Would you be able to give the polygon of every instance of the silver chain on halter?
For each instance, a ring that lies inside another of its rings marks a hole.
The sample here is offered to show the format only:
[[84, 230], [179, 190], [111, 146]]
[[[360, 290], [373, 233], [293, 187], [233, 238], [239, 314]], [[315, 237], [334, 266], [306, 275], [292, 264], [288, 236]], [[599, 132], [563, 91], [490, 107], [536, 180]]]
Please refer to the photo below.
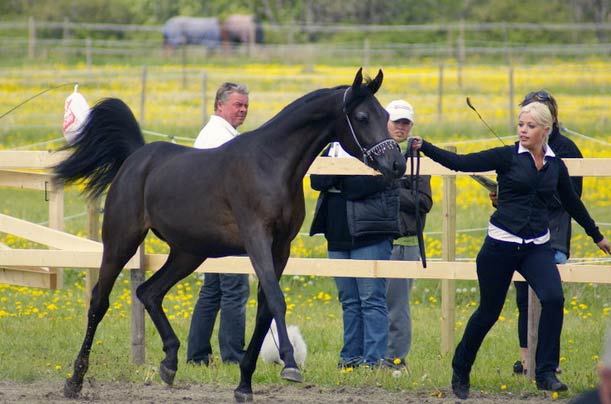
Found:
[[351, 134], [355, 142], [360, 149], [363, 154], [363, 162], [367, 164], [367, 160], [373, 161], [373, 156], [379, 156], [388, 150], [399, 149], [398, 144], [392, 139], [386, 139], [379, 142], [368, 148], [362, 146], [357, 138], [346, 109], [346, 101], [348, 90], [350, 90], [349, 86], [344, 93], [343, 98], [343, 111], [345, 115]]

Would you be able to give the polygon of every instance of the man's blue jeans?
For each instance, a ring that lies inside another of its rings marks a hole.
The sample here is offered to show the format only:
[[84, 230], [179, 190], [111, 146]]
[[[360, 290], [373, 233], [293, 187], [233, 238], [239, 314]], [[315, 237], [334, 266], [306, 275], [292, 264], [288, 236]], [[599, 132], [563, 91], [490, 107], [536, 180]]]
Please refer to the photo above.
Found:
[[220, 309], [220, 323], [218, 335], [221, 358], [223, 362], [240, 362], [244, 354], [245, 336], [245, 308], [249, 295], [249, 289], [248, 274], [226, 274], [206, 273], [204, 277], [204, 283], [200, 291], [199, 297], [194, 308], [191, 323], [188, 339], [187, 362], [203, 363], [208, 364], [212, 353], [211, 343], [210, 342], [217, 315]]
[[[335, 281], [338, 289], [338, 293], [343, 312], [343, 345], [340, 355], [342, 361], [353, 363], [361, 361], [372, 366], [377, 364], [384, 359], [387, 344], [388, 332], [388, 315], [386, 303], [386, 278], [364, 278], [336, 277]], [[337, 251], [328, 251], [329, 258], [336, 259], [382, 260], [389, 260], [393, 243], [389, 239], [382, 242], [353, 250]]]

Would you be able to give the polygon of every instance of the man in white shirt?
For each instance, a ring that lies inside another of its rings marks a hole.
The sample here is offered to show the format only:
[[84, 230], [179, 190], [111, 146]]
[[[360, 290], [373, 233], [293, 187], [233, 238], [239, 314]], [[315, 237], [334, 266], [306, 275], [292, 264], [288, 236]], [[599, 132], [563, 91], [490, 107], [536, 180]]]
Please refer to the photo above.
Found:
[[[222, 362], [239, 363], [244, 354], [245, 336], [245, 308], [249, 295], [248, 274], [226, 274], [206, 273], [197, 303], [194, 307], [188, 339], [187, 362], [209, 365], [211, 359], [212, 351], [210, 342], [217, 314], [220, 309], [219, 344]], [[218, 147], [239, 135], [236, 128], [244, 122], [248, 111], [248, 90], [244, 85], [226, 82], [221, 85], [217, 91], [215, 101], [215, 112], [200, 132], [194, 144], [196, 148], [208, 149]]]
[[215, 148], [236, 137], [239, 133], [236, 128], [242, 124], [247, 116], [248, 108], [248, 91], [246, 87], [242, 85], [233, 83], [223, 83], [217, 91], [215, 102], [215, 112], [210, 118], [207, 124], [203, 127], [195, 141], [194, 146], [196, 148], [204, 149]]

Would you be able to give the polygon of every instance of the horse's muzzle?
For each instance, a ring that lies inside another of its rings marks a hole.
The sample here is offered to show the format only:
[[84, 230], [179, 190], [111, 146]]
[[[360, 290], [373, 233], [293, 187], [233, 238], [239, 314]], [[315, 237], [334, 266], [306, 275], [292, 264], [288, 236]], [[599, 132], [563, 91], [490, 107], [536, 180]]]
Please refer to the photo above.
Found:
[[371, 166], [382, 174], [387, 180], [400, 178], [405, 174], [406, 168], [406, 161], [399, 148], [394, 148], [392, 149], [388, 149], [381, 153], [374, 156], [373, 159], [374, 164]]

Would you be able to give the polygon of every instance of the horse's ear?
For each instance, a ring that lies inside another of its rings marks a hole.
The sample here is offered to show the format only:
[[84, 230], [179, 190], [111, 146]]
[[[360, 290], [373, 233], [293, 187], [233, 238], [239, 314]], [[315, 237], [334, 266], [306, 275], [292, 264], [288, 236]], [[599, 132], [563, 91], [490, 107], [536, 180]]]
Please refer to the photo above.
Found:
[[372, 81], [368, 83], [368, 87], [372, 93], [373, 95], [377, 92], [381, 85], [383, 80], [383, 73], [381, 69], [380, 69], [377, 75]]
[[355, 89], [361, 86], [363, 80], [362, 71], [362, 66], [357, 72], [353, 83], [352, 86], [353, 89]]

